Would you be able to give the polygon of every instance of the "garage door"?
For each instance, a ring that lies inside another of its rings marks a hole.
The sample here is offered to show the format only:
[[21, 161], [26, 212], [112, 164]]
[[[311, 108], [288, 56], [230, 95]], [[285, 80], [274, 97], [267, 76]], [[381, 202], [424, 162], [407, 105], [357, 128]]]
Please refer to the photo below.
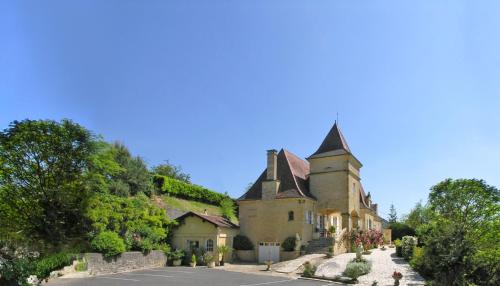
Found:
[[280, 243], [276, 242], [260, 242], [259, 245], [259, 255], [258, 259], [259, 263], [264, 263], [269, 260], [273, 261], [273, 263], [279, 262], [280, 252]]

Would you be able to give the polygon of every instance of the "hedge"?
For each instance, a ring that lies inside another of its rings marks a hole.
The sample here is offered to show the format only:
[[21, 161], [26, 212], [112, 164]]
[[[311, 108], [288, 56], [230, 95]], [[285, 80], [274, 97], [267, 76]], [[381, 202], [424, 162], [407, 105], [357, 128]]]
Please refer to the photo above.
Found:
[[229, 197], [226, 195], [218, 193], [197, 185], [187, 183], [179, 180], [164, 176], [158, 175], [154, 175], [153, 179], [156, 189], [159, 193], [163, 193], [167, 194], [171, 196], [189, 200], [197, 201], [205, 203], [219, 206], [222, 200]]

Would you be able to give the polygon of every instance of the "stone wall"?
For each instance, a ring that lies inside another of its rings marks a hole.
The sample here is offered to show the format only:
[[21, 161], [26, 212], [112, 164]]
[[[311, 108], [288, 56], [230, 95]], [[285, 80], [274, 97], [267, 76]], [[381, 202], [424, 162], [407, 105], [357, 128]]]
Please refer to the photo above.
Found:
[[126, 252], [114, 257], [107, 258], [98, 253], [86, 253], [84, 256], [88, 264], [88, 269], [90, 270], [90, 274], [94, 275], [105, 274], [128, 271], [138, 269], [158, 267], [165, 266], [167, 262], [167, 257], [162, 251], [154, 250], [147, 254], [143, 254], [142, 252]]

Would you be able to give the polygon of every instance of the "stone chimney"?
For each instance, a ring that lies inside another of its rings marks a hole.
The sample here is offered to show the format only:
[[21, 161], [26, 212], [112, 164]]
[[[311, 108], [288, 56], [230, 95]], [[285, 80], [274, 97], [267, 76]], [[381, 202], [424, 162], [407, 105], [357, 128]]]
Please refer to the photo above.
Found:
[[272, 181], [277, 179], [277, 151], [274, 149], [272, 149], [267, 151], [267, 179], [268, 181]]
[[262, 200], [268, 200], [275, 199], [277, 193], [279, 189], [280, 182], [277, 178], [277, 151], [273, 149], [267, 151], [267, 165], [266, 180], [262, 184]]

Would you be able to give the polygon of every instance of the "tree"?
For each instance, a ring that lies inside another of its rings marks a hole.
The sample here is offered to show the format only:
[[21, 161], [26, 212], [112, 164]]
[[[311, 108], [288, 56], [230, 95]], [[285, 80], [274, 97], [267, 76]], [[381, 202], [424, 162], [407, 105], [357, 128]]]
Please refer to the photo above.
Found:
[[230, 220], [234, 219], [236, 217], [235, 214], [235, 205], [232, 199], [228, 197], [222, 200], [220, 204], [220, 208], [222, 213], [222, 216]]
[[149, 196], [151, 195], [153, 188], [151, 175], [148, 170], [146, 165], [141, 157], [133, 157], [127, 147], [120, 143], [117, 142], [112, 145], [112, 154], [114, 155], [114, 159], [122, 169], [122, 171], [112, 175], [112, 182], [109, 187], [110, 193], [121, 196], [136, 195], [140, 193], [143, 193]]
[[393, 204], [391, 204], [390, 209], [390, 211], [388, 219], [389, 223], [393, 223], [397, 222], [397, 215], [396, 210]]
[[164, 162], [166, 163], [160, 164], [152, 168], [152, 172], [156, 174], [165, 176], [179, 180], [188, 183], [190, 183], [190, 175], [186, 173], [182, 172], [182, 168], [179, 166], [172, 165], [168, 160]]
[[420, 202], [418, 202], [412, 210], [404, 218], [404, 223], [414, 229], [416, 229], [420, 226], [427, 223], [429, 221], [430, 217], [430, 210]]
[[63, 120], [59, 122], [48, 120], [25, 120], [12, 122], [7, 129], [0, 133], [0, 226], [2, 232], [21, 233], [23, 237], [53, 245], [57, 245], [69, 238], [81, 235], [83, 228], [82, 213], [90, 193], [86, 187], [86, 182], [91, 166], [91, 156], [95, 149], [93, 135], [83, 127], [69, 120]]
[[486, 184], [483, 180], [469, 179], [460, 179], [456, 180], [448, 179], [431, 188], [428, 205], [432, 213], [423, 235], [425, 247], [424, 255], [430, 269], [434, 270], [434, 278], [438, 285], [464, 285], [468, 284], [487, 285], [498, 285], [500, 281], [499, 275], [500, 271], [500, 203], [500, 190]]

